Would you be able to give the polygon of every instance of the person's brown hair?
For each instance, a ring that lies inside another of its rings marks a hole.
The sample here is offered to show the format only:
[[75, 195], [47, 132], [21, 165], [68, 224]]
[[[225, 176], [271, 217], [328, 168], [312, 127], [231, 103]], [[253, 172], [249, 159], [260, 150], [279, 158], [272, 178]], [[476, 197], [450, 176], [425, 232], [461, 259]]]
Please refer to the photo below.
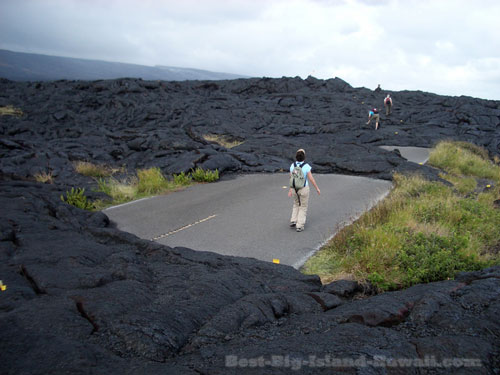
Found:
[[303, 149], [299, 149], [296, 153], [296, 161], [301, 162], [305, 160], [305, 151]]

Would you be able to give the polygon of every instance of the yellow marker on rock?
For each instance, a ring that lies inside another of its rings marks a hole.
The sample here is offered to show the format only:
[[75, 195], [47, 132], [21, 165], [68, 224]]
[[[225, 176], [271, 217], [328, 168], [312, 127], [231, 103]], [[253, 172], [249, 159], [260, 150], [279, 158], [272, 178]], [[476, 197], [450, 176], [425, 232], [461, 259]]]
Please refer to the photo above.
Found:
[[0, 280], [0, 289], [1, 291], [5, 291], [7, 288], [7, 286], [3, 284], [2, 280]]
[[278, 264], [280, 264], [280, 260], [278, 259], [273, 259], [273, 263]]
[[489, 184], [485, 186], [488, 188], [491, 188], [491, 185]]
[[398, 133], [399, 132], [395, 132], [396, 136]]

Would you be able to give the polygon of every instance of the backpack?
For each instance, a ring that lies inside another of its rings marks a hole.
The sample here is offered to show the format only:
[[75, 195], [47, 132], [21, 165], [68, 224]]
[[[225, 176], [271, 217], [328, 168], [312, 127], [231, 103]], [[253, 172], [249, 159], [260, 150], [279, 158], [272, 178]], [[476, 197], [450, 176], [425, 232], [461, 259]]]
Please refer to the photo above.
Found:
[[306, 178], [303, 172], [302, 168], [305, 163], [305, 162], [300, 163], [296, 162], [294, 162], [294, 168], [292, 171], [290, 178], [290, 187], [295, 189], [296, 190], [300, 189], [304, 187], [306, 182]]

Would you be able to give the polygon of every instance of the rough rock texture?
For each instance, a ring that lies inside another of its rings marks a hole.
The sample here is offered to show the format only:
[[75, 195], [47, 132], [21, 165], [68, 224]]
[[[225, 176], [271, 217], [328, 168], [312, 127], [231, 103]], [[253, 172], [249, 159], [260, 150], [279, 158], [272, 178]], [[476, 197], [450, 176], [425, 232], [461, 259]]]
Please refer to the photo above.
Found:
[[[218, 82], [191, 82], [177, 83], [124, 80], [91, 82], [16, 83], [0, 81], [0, 106], [11, 104], [24, 110], [22, 118], [0, 116], [0, 278], [8, 288], [0, 294], [0, 374], [149, 374], [296, 373], [399, 374], [496, 374], [500, 372], [500, 267], [462, 274], [453, 280], [415, 286], [406, 290], [365, 297], [361, 286], [345, 280], [322, 286], [317, 276], [306, 276], [287, 266], [160, 245], [114, 229], [105, 214], [85, 212], [65, 204], [58, 198], [67, 186], [85, 186], [92, 182], [74, 173], [70, 160], [88, 160], [132, 169], [156, 165], [169, 173], [185, 171], [195, 166], [218, 168], [226, 173], [276, 171], [286, 167], [297, 146], [306, 147], [317, 172], [340, 172], [389, 178], [391, 170], [421, 170], [434, 177], [432, 169], [408, 163], [396, 153], [378, 149], [377, 144], [427, 146], [443, 138], [469, 140], [499, 154], [499, 103], [469, 98], [452, 98], [417, 92], [394, 93], [395, 105], [393, 117], [383, 120], [379, 132], [364, 126], [368, 104], [379, 104], [384, 96], [365, 89], [354, 89], [339, 79], [326, 81], [283, 78]], [[232, 150], [203, 140], [203, 134], [222, 134], [245, 142]], [[53, 171], [56, 185], [37, 183], [30, 177], [41, 171]]]
[[[385, 93], [353, 88], [338, 78], [325, 81], [310, 77], [306, 80], [296, 78], [213, 81], [161, 82], [128, 79], [90, 82], [82, 81], [60, 81], [48, 83], [16, 83], [0, 79], [0, 106], [11, 105], [21, 109], [25, 115], [20, 118], [2, 116], [0, 154], [2, 161], [0, 170], [3, 174], [27, 177], [39, 172], [52, 172], [59, 182], [66, 181], [81, 185], [86, 182], [76, 180], [71, 161], [84, 160], [116, 167], [125, 166], [131, 170], [144, 167], [159, 166], [166, 173], [177, 173], [199, 167], [227, 172], [275, 172], [287, 167], [296, 149], [304, 147], [316, 173], [342, 173], [390, 179], [393, 170], [405, 171], [419, 169], [425, 174], [433, 174], [429, 168], [407, 163], [398, 153], [380, 149], [378, 145], [390, 145], [430, 147], [443, 138], [468, 141], [484, 147], [494, 154], [500, 154], [500, 102], [461, 97], [449, 97], [414, 91], [393, 92], [394, 102], [393, 114], [387, 119], [381, 107], [381, 128], [375, 132], [373, 124], [366, 126], [368, 108], [382, 105]], [[229, 149], [204, 139], [207, 134], [223, 136], [227, 139], [243, 141], [239, 146]]]

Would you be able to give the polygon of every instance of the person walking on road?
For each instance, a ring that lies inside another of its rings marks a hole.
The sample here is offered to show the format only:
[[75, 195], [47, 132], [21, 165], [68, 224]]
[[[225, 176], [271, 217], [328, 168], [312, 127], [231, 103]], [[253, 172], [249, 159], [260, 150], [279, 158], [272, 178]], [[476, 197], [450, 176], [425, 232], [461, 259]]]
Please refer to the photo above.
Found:
[[379, 122], [380, 116], [379, 116], [377, 108], [374, 108], [369, 111], [369, 113], [368, 122], [365, 124], [369, 125], [372, 119], [375, 119], [375, 130], [377, 130], [379, 126]]
[[384, 105], [386, 109], [386, 116], [390, 115], [391, 114], [392, 104], [393, 104], [392, 99], [388, 93], [386, 97], [384, 100]]
[[290, 223], [290, 227], [295, 227], [297, 232], [303, 231], [305, 226], [309, 197], [309, 181], [315, 188], [319, 196], [320, 194], [320, 190], [311, 172], [312, 168], [309, 164], [305, 162], [305, 152], [303, 148], [296, 151], [296, 161], [290, 165], [290, 188], [288, 194], [289, 197], [294, 197], [294, 201]]

